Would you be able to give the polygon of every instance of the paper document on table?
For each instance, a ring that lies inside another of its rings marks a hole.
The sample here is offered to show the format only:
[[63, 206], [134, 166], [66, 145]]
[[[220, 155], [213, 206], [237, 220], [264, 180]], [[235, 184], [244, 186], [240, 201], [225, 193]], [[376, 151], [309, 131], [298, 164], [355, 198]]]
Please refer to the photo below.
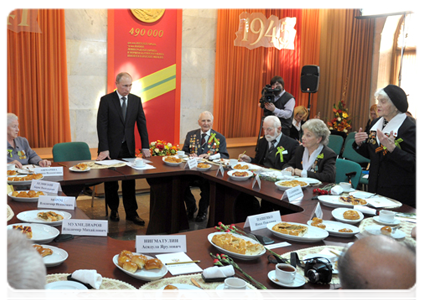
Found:
[[101, 165], [111, 165], [123, 163], [122, 162], [121, 160], [103, 160], [101, 161], [97, 161], [94, 163]]
[[280, 248], [290, 246], [292, 245], [286, 242], [282, 242], [280, 243], [273, 244], [269, 245], [266, 245], [265, 248], [271, 249]]
[[[121, 159], [130, 163], [133, 163], [134, 162], [136, 158], [123, 158]], [[151, 161], [144, 158], [143, 157], [143, 162], [146, 163], [151, 163]]]
[[[195, 273], [200, 272], [203, 270], [195, 263], [185, 263], [187, 264], [182, 264], [166, 265], [167, 268], [172, 275], [176, 275], [190, 273]], [[163, 264], [169, 263], [184, 262], [192, 261], [192, 259], [187, 255], [183, 252], [175, 252], [177, 253], [162, 254], [156, 255], [157, 258], [161, 260]]]

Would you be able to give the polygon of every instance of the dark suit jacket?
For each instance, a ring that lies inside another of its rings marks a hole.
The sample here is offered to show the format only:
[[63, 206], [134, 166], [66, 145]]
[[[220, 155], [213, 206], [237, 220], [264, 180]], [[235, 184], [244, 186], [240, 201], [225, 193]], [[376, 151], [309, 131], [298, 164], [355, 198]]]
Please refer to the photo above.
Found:
[[[298, 141], [295, 140], [283, 134], [279, 142], [276, 147], [282, 147], [288, 152], [285, 154], [283, 154], [283, 161], [281, 162], [278, 154], [276, 158], [271, 157], [273, 162], [272, 165], [265, 165], [265, 161], [266, 155], [268, 153], [269, 145], [268, 141], [263, 137], [259, 140], [256, 154], [254, 158], [250, 158], [252, 163], [260, 165], [264, 165], [269, 168], [272, 168], [282, 170], [283, 165], [287, 163], [294, 155], [296, 149], [299, 145]], [[276, 151], [272, 152], [272, 155], [275, 155]]]
[[[337, 155], [333, 150], [326, 146], [324, 146], [321, 153], [323, 153], [323, 159], [318, 158], [316, 166], [307, 172], [307, 176], [311, 178], [315, 178], [323, 182], [335, 183], [336, 174], [336, 161]], [[294, 156], [283, 168], [291, 167], [299, 169], [302, 169], [302, 161], [303, 155], [305, 148], [302, 146], [298, 147]]]
[[[392, 153], [388, 152], [384, 155], [382, 150], [378, 152], [374, 151], [379, 147], [376, 140], [376, 132], [371, 130], [368, 140], [362, 143], [359, 148], [355, 142], [351, 145], [359, 154], [370, 159], [369, 178], [369, 192], [377, 193], [400, 201], [414, 207], [416, 206], [416, 127], [414, 122], [408, 116], [398, 130], [397, 139], [401, 138], [403, 141], [398, 144], [402, 148], [396, 147]], [[378, 119], [372, 121], [371, 128]]]
[[142, 105], [141, 98], [130, 93], [127, 97], [127, 113], [125, 123], [123, 120], [121, 109], [120, 100], [116, 91], [101, 97], [97, 119], [97, 130], [99, 142], [98, 148], [98, 152], [109, 150], [111, 158], [117, 158], [122, 144], [123, 137], [125, 137], [130, 154], [134, 157], [135, 155], [135, 139], [134, 132], [136, 123], [141, 138], [142, 148], [149, 149], [149, 143], [145, 116]]
[[229, 158], [229, 155], [227, 151], [226, 144], [226, 140], [224, 136], [211, 128], [211, 134], [214, 133], [216, 134], [216, 138], [221, 143], [217, 146], [213, 140], [209, 145], [207, 140], [203, 149], [201, 146], [201, 129], [197, 129], [187, 133], [182, 150], [190, 154], [195, 154], [199, 155], [207, 153], [211, 155], [219, 153], [221, 154], [221, 158]]

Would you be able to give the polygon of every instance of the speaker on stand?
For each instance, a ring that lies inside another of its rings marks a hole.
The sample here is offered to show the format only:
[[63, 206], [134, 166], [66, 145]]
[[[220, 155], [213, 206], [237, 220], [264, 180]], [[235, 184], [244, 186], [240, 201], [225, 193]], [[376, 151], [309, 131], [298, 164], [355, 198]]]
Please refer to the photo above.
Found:
[[319, 66], [315, 65], [305, 65], [302, 69], [301, 74], [301, 78], [300, 82], [301, 86], [301, 91], [309, 94], [308, 101], [308, 106], [309, 116], [310, 114], [310, 105], [311, 93], [316, 93], [318, 90], [319, 84], [320, 70]]

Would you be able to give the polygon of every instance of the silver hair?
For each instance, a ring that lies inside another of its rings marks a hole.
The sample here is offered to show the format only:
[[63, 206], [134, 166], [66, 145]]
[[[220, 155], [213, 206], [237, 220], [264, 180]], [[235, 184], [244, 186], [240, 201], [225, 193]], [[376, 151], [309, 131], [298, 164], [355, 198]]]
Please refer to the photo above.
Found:
[[327, 145], [329, 140], [330, 132], [330, 131], [327, 126], [322, 120], [318, 119], [311, 119], [307, 121], [302, 125], [302, 129], [306, 129], [310, 131], [318, 137], [321, 137], [322, 139], [320, 143], [320, 144]]
[[263, 121], [263, 123], [267, 121], [272, 121], [274, 126], [274, 128], [282, 127], [281, 126], [281, 122], [279, 118], [273, 115], [271, 115], [266, 117], [265, 117]]
[[18, 117], [13, 113], [7, 113], [7, 126], [9, 126], [13, 121], [17, 121], [18, 119]]
[[118, 74], [117, 73], [116, 79], [116, 83], [119, 83], [122, 77], [126, 76], [131, 78], [132, 80], [132, 76], [128, 73], [126, 72], [122, 72]]
[[9, 229], [7, 232], [7, 258], [7, 275], [8, 281], [11, 287], [17, 289], [44, 289], [46, 282], [46, 268], [41, 256], [32, 245], [25, 235], [17, 230]]
[[211, 118], [211, 121], [213, 121], [214, 117], [212, 113], [208, 111], [202, 111], [204, 112], [200, 113], [199, 118], [199, 120], [201, 120], [201, 116], [204, 114], [209, 114]]

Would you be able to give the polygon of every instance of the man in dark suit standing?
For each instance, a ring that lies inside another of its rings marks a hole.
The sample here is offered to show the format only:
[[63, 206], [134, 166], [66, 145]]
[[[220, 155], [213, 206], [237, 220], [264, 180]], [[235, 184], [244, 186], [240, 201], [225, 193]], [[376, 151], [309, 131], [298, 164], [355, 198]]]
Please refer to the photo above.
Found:
[[[136, 122], [141, 139], [142, 145], [142, 152], [145, 157], [150, 157], [148, 136], [145, 116], [142, 105], [141, 98], [130, 93], [132, 85], [132, 78], [130, 74], [124, 72], [118, 74], [116, 78], [116, 91], [103, 96], [100, 101], [97, 119], [97, 130], [99, 142], [97, 160], [128, 158], [135, 158], [135, 141], [134, 130]], [[127, 220], [133, 221], [136, 225], [143, 225], [146, 223], [137, 214], [137, 205], [135, 193], [135, 180], [122, 180], [122, 196]], [[104, 182], [106, 202], [111, 210], [110, 221], [119, 221], [118, 206], [119, 208], [118, 182]]]
[[[209, 158], [211, 155], [220, 154], [220, 158], [230, 158], [226, 148], [226, 140], [223, 135], [212, 129], [213, 121], [213, 116], [209, 111], [205, 111], [200, 114], [198, 122], [200, 129], [198, 129], [188, 132], [182, 150], [186, 152], [191, 157], [196, 157]], [[194, 181], [192, 185], [199, 186], [201, 191], [201, 198], [199, 202], [199, 211], [195, 220], [197, 222], [201, 222], [206, 219], [207, 211], [209, 204], [209, 182], [206, 180], [201, 178]], [[189, 188], [188, 188], [185, 195], [185, 200], [187, 208], [187, 213], [188, 219], [192, 219], [195, 212], [197, 210], [194, 196], [192, 194]]]

